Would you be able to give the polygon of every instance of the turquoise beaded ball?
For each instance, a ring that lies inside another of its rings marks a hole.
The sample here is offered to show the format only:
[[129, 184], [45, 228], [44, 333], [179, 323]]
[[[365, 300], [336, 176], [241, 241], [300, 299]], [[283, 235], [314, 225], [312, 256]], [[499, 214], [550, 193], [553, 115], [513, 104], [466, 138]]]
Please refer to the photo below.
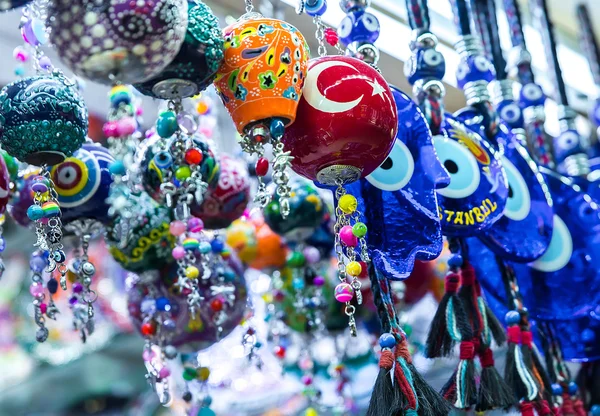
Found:
[[38, 75], [16, 81], [4, 87], [0, 93], [0, 143], [5, 151], [15, 158], [33, 165], [53, 165], [61, 162], [81, 147], [85, 141], [88, 128], [88, 114], [87, 109], [74, 84], [61, 75]]
[[148, 81], [133, 85], [143, 94], [156, 98], [169, 99], [190, 97], [206, 89], [213, 81], [224, 57], [224, 39], [219, 25], [219, 21], [210, 8], [201, 1], [189, 1], [188, 14], [188, 26], [183, 44], [176, 58], [159, 74]]

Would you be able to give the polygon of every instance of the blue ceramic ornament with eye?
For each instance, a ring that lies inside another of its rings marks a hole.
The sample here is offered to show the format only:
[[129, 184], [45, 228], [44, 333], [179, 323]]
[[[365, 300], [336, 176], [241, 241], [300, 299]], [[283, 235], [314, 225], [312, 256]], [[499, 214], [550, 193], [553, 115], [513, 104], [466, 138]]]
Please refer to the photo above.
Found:
[[501, 162], [499, 153], [476, 132], [468, 128], [452, 115], [446, 114], [440, 135], [434, 136], [434, 144], [438, 157], [450, 175], [451, 180], [448, 187], [438, 190], [439, 216], [441, 220], [442, 229], [445, 235], [461, 237], [469, 237], [489, 228], [499, 220], [506, 205], [509, 192], [507, 178]]
[[519, 102], [522, 108], [526, 108], [538, 106], [544, 106], [546, 99], [546, 97], [542, 89], [538, 84], [533, 83], [529, 83], [522, 86], [519, 96]]
[[485, 81], [488, 83], [495, 79], [495, 71], [490, 61], [483, 56], [479, 55], [462, 57], [458, 66], [456, 74], [457, 81], [459, 88], [463, 89], [467, 84], [478, 81]]
[[600, 316], [596, 312], [592, 312], [588, 315], [578, 319], [566, 321], [556, 321], [551, 324], [553, 328], [561, 347], [562, 356], [565, 360], [573, 362], [584, 362], [600, 360]]
[[581, 143], [582, 142], [581, 137], [577, 131], [573, 129], [569, 129], [560, 133], [553, 141], [553, 146], [555, 162], [559, 167], [568, 157], [585, 153]]
[[420, 48], [414, 53], [410, 57], [405, 64], [404, 71], [406, 77], [411, 85], [416, 83], [417, 81], [430, 78], [441, 80], [444, 76], [446, 67], [443, 55], [432, 47], [428, 48]]
[[51, 177], [55, 187], [62, 214], [61, 219], [64, 225], [76, 220], [95, 220], [103, 224], [108, 223], [109, 218], [108, 212], [110, 205], [106, 202], [112, 182], [113, 182], [109, 167], [115, 160], [108, 150], [99, 144], [91, 143], [86, 143], [70, 157], [63, 162], [51, 168]]
[[347, 191], [358, 199], [358, 209], [362, 214], [362, 221], [368, 226], [367, 241], [373, 264], [383, 275], [392, 280], [406, 279], [412, 271], [415, 259], [432, 260], [440, 254], [443, 246], [436, 191], [448, 185], [449, 178], [437, 156], [428, 126], [419, 108], [410, 98], [395, 87], [391, 87], [398, 112], [399, 126], [396, 142], [388, 157], [381, 166], [370, 175], [360, 181], [346, 186]]
[[356, 9], [349, 12], [340, 24], [338, 31], [339, 41], [345, 46], [346, 46], [353, 42], [366, 43], [373, 43], [378, 39], [380, 32], [380, 24], [377, 18], [372, 14], [362, 9]]
[[500, 101], [496, 107], [496, 110], [498, 115], [510, 129], [523, 128], [524, 122], [523, 112], [519, 105], [513, 100], [505, 100]]

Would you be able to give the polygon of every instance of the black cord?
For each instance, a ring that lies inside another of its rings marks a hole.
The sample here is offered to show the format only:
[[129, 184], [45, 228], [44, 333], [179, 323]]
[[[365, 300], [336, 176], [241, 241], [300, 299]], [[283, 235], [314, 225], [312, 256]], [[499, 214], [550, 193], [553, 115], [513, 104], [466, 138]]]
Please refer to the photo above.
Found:
[[471, 34], [470, 15], [469, 5], [466, 0], [451, 0], [451, 2], [453, 9], [455, 20], [456, 25], [459, 31], [459, 35], [464, 36]]
[[588, 61], [593, 78], [596, 85], [600, 85], [600, 49], [598, 45], [590, 18], [588, 9], [585, 4], [579, 4], [577, 7], [577, 14], [580, 25], [580, 42], [581, 48], [584, 52]]

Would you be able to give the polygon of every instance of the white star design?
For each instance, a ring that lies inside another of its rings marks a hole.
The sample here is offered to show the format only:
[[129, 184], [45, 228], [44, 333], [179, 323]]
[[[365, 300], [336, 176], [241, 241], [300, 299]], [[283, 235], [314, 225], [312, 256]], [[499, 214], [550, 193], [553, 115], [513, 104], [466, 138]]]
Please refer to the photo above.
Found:
[[373, 90], [372, 96], [378, 95], [383, 98], [383, 94], [384, 94], [386, 90], [376, 81], [378, 80], [374, 80], [372, 81], [367, 81], [368, 84], [372, 86]]

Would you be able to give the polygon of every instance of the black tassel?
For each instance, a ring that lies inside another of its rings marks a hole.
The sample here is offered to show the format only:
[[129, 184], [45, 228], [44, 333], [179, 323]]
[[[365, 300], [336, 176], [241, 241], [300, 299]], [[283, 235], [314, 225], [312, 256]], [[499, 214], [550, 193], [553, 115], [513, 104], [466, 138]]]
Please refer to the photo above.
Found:
[[462, 341], [460, 345], [460, 361], [456, 370], [452, 376], [444, 386], [441, 391], [442, 396], [454, 406], [459, 409], [467, 409], [473, 406], [477, 403], [477, 387], [475, 377], [475, 366], [474, 362], [475, 352], [475, 347], [473, 342], [469, 341]]
[[399, 389], [392, 384], [394, 357], [393, 352], [389, 349], [384, 349], [380, 358], [380, 370], [374, 386], [366, 416], [386, 416], [395, 415], [389, 411], [398, 404], [402, 399]]
[[548, 403], [552, 403], [552, 384], [548, 373], [542, 363], [540, 354], [534, 344], [529, 349], [530, 351], [533, 365], [533, 369], [539, 376], [542, 382], [543, 393], [543, 397]]
[[488, 325], [490, 331], [495, 343], [499, 346], [503, 345], [507, 339], [505, 329], [499, 320], [489, 307], [484, 298], [485, 312]]
[[426, 343], [425, 354], [426, 358], [437, 358], [450, 355], [457, 341], [450, 336], [447, 327], [447, 322], [448, 308], [451, 303], [453, 311], [452, 315], [459, 327], [464, 327], [468, 322], [467, 317], [461, 302], [457, 295], [458, 288], [460, 283], [460, 278], [458, 274], [454, 272], [450, 272], [446, 275], [445, 282], [445, 293], [439, 305], [431, 324]]
[[517, 401], [511, 389], [495, 368], [494, 364], [493, 351], [489, 348], [485, 348], [480, 354], [480, 360], [482, 368], [478, 398], [478, 402], [476, 407], [476, 411], [481, 412], [496, 409], [507, 409], [514, 405], [516, 405]]
[[447, 416], [452, 409], [448, 402], [424, 380], [422, 376], [414, 366], [412, 363], [408, 365], [413, 380], [413, 384], [418, 395], [419, 406], [418, 413], [419, 416]]

